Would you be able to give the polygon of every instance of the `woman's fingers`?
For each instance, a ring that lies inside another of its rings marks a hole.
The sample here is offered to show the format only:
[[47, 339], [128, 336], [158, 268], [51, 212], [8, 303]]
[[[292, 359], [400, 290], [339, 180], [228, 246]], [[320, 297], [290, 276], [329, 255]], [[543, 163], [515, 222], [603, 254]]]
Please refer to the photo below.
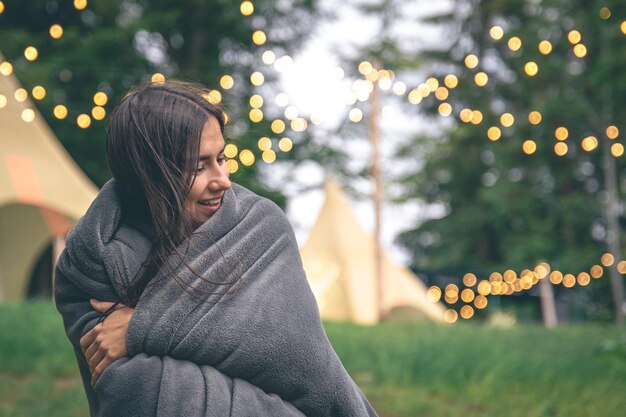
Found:
[[95, 299], [90, 299], [90, 303], [93, 309], [100, 312], [101, 313], [105, 314], [115, 303], [112, 302], [102, 301]]
[[89, 369], [93, 376], [93, 374], [98, 365], [102, 362], [102, 360], [106, 355], [106, 354], [102, 349], [98, 349], [91, 357], [88, 361]]
[[79, 341], [81, 348], [84, 353], [88, 347], [92, 345], [95, 340], [97, 335], [97, 330], [96, 332], [97, 327], [102, 325], [98, 325], [81, 337], [80, 342]]
[[110, 364], [114, 362], [114, 359], [110, 358], [109, 356], [105, 356], [100, 362], [94, 369], [92, 372], [92, 378], [91, 382], [92, 386], [95, 385], [96, 382], [102, 373]]

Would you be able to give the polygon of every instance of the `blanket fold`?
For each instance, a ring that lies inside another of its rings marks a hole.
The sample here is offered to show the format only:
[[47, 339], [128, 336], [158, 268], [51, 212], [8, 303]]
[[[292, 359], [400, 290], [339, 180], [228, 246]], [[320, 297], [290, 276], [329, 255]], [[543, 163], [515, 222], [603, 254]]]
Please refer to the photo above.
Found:
[[[93, 389], [89, 386], [89, 372], [80, 349], [76, 351], [93, 415], [143, 415], [234, 416], [373, 416], [377, 415], [344, 368], [325, 335], [315, 300], [305, 277], [292, 229], [281, 210], [274, 204], [235, 184], [224, 196], [222, 207], [185, 242], [178, 248], [185, 261], [173, 254], [167, 261], [174, 274], [159, 273], [153, 279], [137, 305], [129, 326], [127, 341], [128, 357], [117, 361], [106, 369]], [[81, 336], [93, 327], [101, 314], [90, 309], [89, 297], [116, 302], [124, 288], [135, 276], [150, 250], [151, 240], [137, 229], [123, 223], [113, 179], [103, 189], [88, 211], [68, 237], [67, 246], [58, 264], [55, 288], [57, 307], [63, 316], [68, 336], [76, 348]], [[143, 385], [147, 386], [130, 399], [127, 391], [134, 392]]]

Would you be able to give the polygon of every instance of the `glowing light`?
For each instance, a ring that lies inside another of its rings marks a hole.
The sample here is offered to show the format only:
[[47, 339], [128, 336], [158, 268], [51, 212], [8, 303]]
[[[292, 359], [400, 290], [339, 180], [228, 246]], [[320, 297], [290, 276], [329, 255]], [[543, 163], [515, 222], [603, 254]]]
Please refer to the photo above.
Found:
[[522, 46], [522, 42], [520, 38], [518, 37], [513, 37], [508, 40], [507, 44], [510, 50], [516, 52], [514, 51], [518, 51], [521, 47]]
[[87, 0], [74, 0], [74, 7], [78, 10], [82, 10], [86, 8], [87, 4]]
[[626, 20], [625, 20], [621, 22], [620, 27], [621, 32], [625, 35], [626, 35]]
[[488, 76], [485, 72], [479, 72], [475, 75], [474, 80], [477, 86], [482, 87], [484, 87], [488, 82], [489, 77]]
[[249, 117], [252, 122], [257, 123], [261, 122], [263, 119], [263, 112], [259, 109], [257, 108], [253, 108], [255, 109], [251, 109], [249, 113]]
[[276, 58], [274, 52], [269, 50], [267, 51], [265, 51], [262, 55], [262, 61], [267, 65], [271, 65], [275, 62]]
[[53, 113], [56, 118], [61, 120], [66, 118], [68, 114], [68, 110], [67, 110], [66, 106], [59, 104], [54, 107], [53, 112]]
[[550, 54], [553, 48], [552, 43], [547, 40], [543, 40], [539, 43], [538, 47], [539, 51], [544, 55], [546, 55]]
[[439, 82], [436, 78], [432, 77], [431, 77], [426, 80], [426, 84], [428, 87], [430, 92], [435, 92], [439, 86]]
[[290, 120], [292, 120], [298, 117], [299, 113], [298, 109], [294, 106], [289, 106], [285, 109], [284, 113], [285, 117]]
[[279, 134], [283, 132], [284, 132], [286, 126], [284, 121], [283, 121], [279, 119], [275, 119], [271, 124], [271, 129], [273, 133]]
[[0, 109], [6, 107], [8, 101], [5, 95], [0, 94]]
[[234, 173], [238, 171], [239, 165], [237, 161], [233, 159], [230, 159], [226, 161], [226, 163], [229, 173], [233, 174]]
[[400, 96], [405, 94], [407, 88], [405, 83], [401, 81], [397, 81], [393, 86], [392, 90], [396, 95]]
[[501, 115], [500, 119], [500, 123], [505, 127], [511, 127], [514, 123], [515, 120], [513, 115], [510, 113], [505, 113]]
[[456, 322], [458, 319], [458, 314], [455, 310], [451, 309], [449, 309], [444, 312], [444, 320], [449, 323], [451, 324]]
[[500, 139], [501, 137], [501, 129], [495, 126], [493, 126], [488, 129], [487, 133], [487, 137], [492, 141], [496, 141]]
[[465, 306], [463, 306], [460, 311], [460, 314], [462, 318], [467, 320], [473, 317], [474, 313], [474, 309], [471, 306], [467, 305]]
[[255, 94], [256, 95], [252, 95], [249, 100], [249, 103], [252, 108], [259, 108], [263, 106], [264, 101], [261, 95]]
[[7, 76], [11, 74], [13, 72], [13, 68], [12, 64], [6, 61], [1, 63], [0, 64], [0, 73], [5, 76]]
[[444, 79], [444, 83], [449, 89], [453, 89], [458, 86], [458, 77], [452, 74], [448, 74]]
[[35, 86], [32, 90], [32, 95], [35, 99], [40, 100], [42, 100], [46, 95], [46, 91], [44, 87], [40, 86]]
[[563, 277], [563, 286], [565, 286], [567, 288], [572, 288], [576, 283], [576, 278], [571, 274], [565, 274]]
[[50, 27], [49, 32], [50, 36], [54, 39], [58, 39], [62, 37], [63, 33], [63, 28], [58, 24], [54, 24]]
[[444, 298], [445, 302], [450, 305], [457, 303], [459, 298], [458, 295], [458, 293], [450, 293], [446, 292]]
[[302, 132], [307, 129], [308, 125], [307, 121], [303, 118], [298, 117], [294, 119], [293, 119], [290, 124], [291, 128], [294, 132]]
[[278, 93], [275, 98], [275, 102], [280, 106], [282, 107], [287, 106], [288, 102], [289, 104], [289, 99], [288, 94], [280, 92], [282, 93]]
[[617, 266], [618, 272], [621, 274], [626, 274], [626, 261], [620, 261]]
[[464, 275], [463, 280], [463, 284], [467, 287], [471, 287], [475, 285], [477, 281], [477, 277], [473, 274], [472, 273], [468, 273]]
[[239, 154], [239, 159], [244, 166], [251, 166], [255, 161], [255, 157], [253, 153], [248, 149], [243, 149]]
[[21, 114], [21, 117], [23, 121], [29, 123], [33, 121], [35, 117], [35, 112], [31, 109], [24, 109]]
[[38, 55], [38, 50], [33, 46], [29, 46], [25, 48], [24, 53], [25, 58], [29, 61], [33, 61], [37, 59]]
[[427, 291], [427, 295], [430, 301], [434, 302], [438, 302], [440, 300], [441, 296], [441, 290], [439, 287], [435, 286], [431, 286]]
[[258, 30], [253, 33], [252, 38], [253, 42], [257, 45], [264, 45], [267, 40], [266, 34], [262, 31]]
[[481, 309], [482, 309], [486, 308], [488, 304], [488, 300], [487, 299], [484, 295], [478, 295], [474, 300], [474, 304], [476, 308]]
[[449, 92], [447, 88], [442, 86], [439, 86], [435, 91], [435, 96], [437, 99], [442, 101], [447, 99], [449, 95]]
[[93, 99], [94, 103], [98, 106], [105, 106], [108, 101], [108, 97], [106, 93], [102, 92], [98, 92], [94, 95]]
[[263, 161], [269, 164], [275, 162], [276, 158], [276, 153], [272, 150], [267, 150], [262, 153], [262, 157]]
[[585, 137], [582, 141], [582, 146], [584, 150], [588, 152], [592, 151], [597, 148], [598, 144], [598, 142], [597, 138], [593, 136]]
[[372, 64], [368, 61], [362, 61], [358, 66], [358, 70], [362, 75], [366, 75], [371, 72], [373, 68]]
[[410, 103], [415, 105], [419, 104], [422, 100], [422, 96], [418, 90], [419, 89], [413, 89], [408, 95], [408, 99]]
[[493, 272], [492, 274], [491, 272], [489, 279], [492, 284], [492, 285], [497, 282], [501, 283], [503, 282], [503, 278], [501, 273], [497, 272]]
[[595, 265], [591, 267], [590, 272], [591, 277], [595, 278], [593, 279], [598, 279], [602, 277], [604, 271], [602, 267], [599, 265]]
[[575, 45], [573, 49], [574, 54], [579, 58], [581, 58], [585, 57], [587, 53], [587, 49], [586, 46], [580, 43], [580, 44]]
[[224, 155], [228, 158], [235, 158], [238, 152], [238, 149], [236, 145], [232, 144], [227, 144], [224, 150]]
[[525, 64], [524, 69], [525, 73], [529, 76], [532, 77], [538, 74], [539, 68], [536, 62], [530, 61]]
[[553, 271], [550, 275], [550, 281], [553, 285], [557, 285], [561, 283], [563, 280], [563, 274], [559, 271]]
[[547, 263], [543, 262], [535, 267], [534, 272], [534, 273], [538, 279], [542, 279], [546, 277], [550, 271], [550, 267]]
[[580, 32], [576, 30], [573, 30], [568, 33], [568, 41], [572, 44], [578, 44], [581, 40], [581, 36]]
[[473, 301], [475, 297], [475, 295], [473, 291], [471, 289], [467, 288], [461, 292], [461, 300], [466, 303], [469, 303]]
[[591, 280], [591, 278], [589, 274], [585, 272], [582, 272], [578, 274], [577, 279], [578, 284], [582, 286], [585, 286], [589, 284]]
[[529, 139], [529, 140], [524, 141], [522, 146], [523, 152], [529, 155], [534, 154], [537, 148], [535, 141]]
[[94, 106], [91, 112], [92, 116], [94, 119], [99, 121], [104, 119], [106, 115], [106, 112], [104, 108], [100, 106]]
[[0, 2], [0, 14], [2, 14], [5, 8], [4, 4], [1, 0]]
[[156, 83], [164, 83], [165, 81], [165, 77], [163, 74], [159, 73], [154, 73], [151, 77], [151, 82]]
[[254, 6], [252, 2], [246, 0], [241, 3], [240, 7], [240, 11], [242, 15], [246, 16], [250, 16], [254, 11]]
[[499, 26], [493, 26], [492, 28], [491, 26], [489, 33], [492, 39], [496, 40], [500, 40], [504, 35], [504, 30]]
[[483, 115], [479, 110], [475, 110], [473, 111], [472, 112], [471, 123], [475, 125], [477, 125], [481, 123], [483, 119]]
[[221, 87], [225, 90], [231, 89], [234, 85], [234, 80], [232, 76], [226, 74], [221, 77], [219, 82]]
[[562, 141], [566, 140], [569, 136], [569, 132], [567, 128], [563, 127], [558, 127], [555, 131], [555, 138], [560, 141]]
[[440, 115], [446, 117], [451, 115], [452, 111], [452, 107], [449, 103], [443, 102], [445, 103], [441, 103], [438, 108], [438, 111]]
[[491, 284], [489, 281], [485, 280], [481, 280], [478, 285], [477, 290], [479, 294], [484, 295], [488, 295], [491, 291]]
[[536, 111], [533, 111], [529, 113], [528, 118], [529, 122], [534, 125], [538, 125], [542, 120], [542, 116], [540, 112]]
[[229, 115], [224, 111], [222, 111], [222, 115], [224, 119], [224, 123], [225, 125], [229, 123], [230, 119]]
[[568, 150], [568, 147], [566, 143], [562, 142], [559, 142], [554, 145], [554, 150], [555, 154], [561, 157], [567, 154]]
[[421, 97], [424, 98], [430, 95], [430, 91], [431, 92], [429, 87], [427, 84], [423, 83], [424, 84], [420, 84], [417, 88], [417, 90]]
[[222, 94], [217, 90], [211, 90], [204, 96], [207, 101], [212, 104], [215, 105], [219, 104], [222, 100]]
[[77, 118], [76, 120], [79, 127], [84, 129], [88, 128], [91, 124], [91, 119], [89, 115], [85, 114], [80, 114]]
[[257, 71], [253, 73], [252, 73], [250, 77], [251, 83], [256, 86], [259, 86], [263, 84], [265, 80], [263, 74]]
[[354, 108], [350, 110], [349, 114], [349, 118], [352, 122], [357, 123], [361, 121], [363, 116], [362, 112], [361, 110], [357, 108]]
[[465, 56], [464, 62], [467, 67], [467, 68], [472, 69], [476, 68], [478, 66], [479, 60], [477, 56], [473, 54], [472, 54]]
[[287, 137], [284, 137], [279, 140], [279, 149], [283, 152], [289, 152], [293, 147], [293, 143], [291, 139]]
[[619, 129], [615, 126], [608, 126], [606, 130], [606, 134], [607, 138], [612, 139], [616, 139], [619, 135]]
[[22, 102], [26, 101], [26, 100], [28, 96], [27, 90], [26, 90], [23, 88], [18, 88], [14, 93], [14, 97], [17, 101]]
[[470, 109], [464, 108], [466, 109], [462, 109], [459, 114], [460, 119], [464, 122], [467, 123], [471, 122], [473, 115], [472, 111]]
[[610, 253], [606, 253], [602, 255], [601, 260], [602, 265], [603, 265], [606, 267], [612, 266], [614, 262], [614, 256]]
[[613, 156], [617, 157], [621, 157], [624, 153], [624, 146], [620, 143], [614, 143], [611, 147], [611, 152]]
[[445, 293], [451, 295], [458, 294], [459, 289], [457, 285], [455, 284], [447, 284], [445, 288]]
[[606, 7], [602, 7], [599, 11], [599, 14], [602, 19], [606, 20], [610, 18], [611, 17], [611, 13], [610, 9]]

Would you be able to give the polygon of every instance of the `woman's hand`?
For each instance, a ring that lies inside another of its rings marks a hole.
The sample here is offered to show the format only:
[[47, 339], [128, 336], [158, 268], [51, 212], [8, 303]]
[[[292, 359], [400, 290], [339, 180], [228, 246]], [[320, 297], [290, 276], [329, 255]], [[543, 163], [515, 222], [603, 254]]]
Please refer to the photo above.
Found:
[[[98, 378], [107, 367], [116, 360], [121, 358], [127, 355], [126, 342], [128, 326], [134, 310], [122, 304], [118, 304], [112, 312], [107, 316], [103, 322], [97, 325], [80, 339], [80, 345], [89, 366], [90, 371], [92, 375], [92, 385], [94, 385]], [[92, 299], [90, 302], [94, 309], [104, 314], [115, 304], [113, 303]]]

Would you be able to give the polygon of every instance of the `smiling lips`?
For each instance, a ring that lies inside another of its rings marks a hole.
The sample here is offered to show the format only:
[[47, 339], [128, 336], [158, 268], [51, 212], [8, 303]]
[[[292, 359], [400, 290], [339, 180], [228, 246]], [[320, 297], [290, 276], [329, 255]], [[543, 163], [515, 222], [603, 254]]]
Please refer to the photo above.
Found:
[[206, 211], [210, 213], [213, 213], [217, 211], [221, 205], [222, 197], [218, 197], [218, 198], [203, 200], [199, 200], [197, 201], [200, 206]]

